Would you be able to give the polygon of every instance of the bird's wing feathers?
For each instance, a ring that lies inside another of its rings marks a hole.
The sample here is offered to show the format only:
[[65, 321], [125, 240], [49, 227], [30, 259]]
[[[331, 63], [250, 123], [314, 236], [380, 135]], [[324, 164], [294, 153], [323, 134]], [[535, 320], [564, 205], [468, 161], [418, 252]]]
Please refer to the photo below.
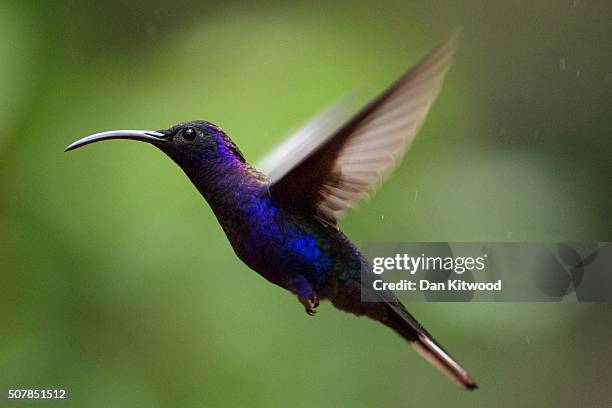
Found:
[[258, 169], [268, 175], [272, 183], [276, 183], [286, 175], [290, 170], [310, 156], [315, 150], [329, 140], [357, 110], [359, 96], [354, 92], [341, 98], [319, 113], [295, 131], [291, 135], [256, 164]]
[[337, 122], [334, 118], [339, 110], [336, 106], [297, 133], [287, 145], [293, 146], [294, 157], [283, 155], [274, 157], [281, 162], [268, 173], [272, 181], [270, 190], [273, 197], [289, 205], [313, 210], [323, 220], [333, 225], [346, 210], [375, 190], [400, 161], [406, 149], [411, 143], [429, 108], [439, 91], [455, 50], [455, 36], [432, 51], [388, 89], [342, 125], [333, 130]]

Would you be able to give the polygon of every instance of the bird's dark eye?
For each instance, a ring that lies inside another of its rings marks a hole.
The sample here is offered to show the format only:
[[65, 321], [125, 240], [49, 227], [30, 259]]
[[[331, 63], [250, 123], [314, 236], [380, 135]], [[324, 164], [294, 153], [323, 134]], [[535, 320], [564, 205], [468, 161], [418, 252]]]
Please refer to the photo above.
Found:
[[195, 129], [191, 128], [186, 128], [182, 133], [182, 138], [186, 141], [191, 142], [195, 140], [197, 136], [197, 133]]

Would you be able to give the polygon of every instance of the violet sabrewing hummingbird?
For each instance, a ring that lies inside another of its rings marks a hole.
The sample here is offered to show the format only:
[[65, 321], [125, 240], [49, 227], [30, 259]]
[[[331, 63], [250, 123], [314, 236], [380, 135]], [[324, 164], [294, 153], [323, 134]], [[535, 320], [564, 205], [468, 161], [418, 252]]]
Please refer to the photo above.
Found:
[[338, 227], [339, 218], [351, 207], [381, 185], [383, 176], [392, 171], [415, 136], [441, 86], [455, 49], [454, 36], [433, 50], [385, 91], [346, 120], [340, 120], [340, 109], [336, 106], [324, 112], [297, 132], [267, 158], [268, 172], [261, 172], [247, 162], [237, 146], [222, 129], [206, 121], [198, 120], [183, 123], [159, 131], [123, 130], [98, 133], [81, 139], [66, 147], [67, 151], [95, 142], [111, 139], [128, 139], [146, 142], [157, 147], [178, 164], [211, 207], [235, 252], [242, 261], [269, 281], [293, 293], [309, 315], [314, 315], [320, 300], [329, 300], [338, 309], [360, 316], [367, 316], [384, 324], [399, 334], [418, 352], [463, 388], [472, 390], [478, 387], [467, 373], [433, 338], [389, 291], [374, 291], [380, 302], [362, 302], [362, 292], [375, 290], [362, 279], [362, 268], [370, 268], [368, 261]]

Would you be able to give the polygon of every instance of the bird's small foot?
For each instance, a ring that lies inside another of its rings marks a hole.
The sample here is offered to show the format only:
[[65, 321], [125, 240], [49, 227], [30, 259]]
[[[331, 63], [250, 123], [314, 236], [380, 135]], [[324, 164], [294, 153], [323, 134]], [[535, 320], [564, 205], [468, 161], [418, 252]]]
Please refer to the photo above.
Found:
[[318, 297], [314, 292], [310, 297], [306, 298], [307, 297], [300, 297], [298, 296], [299, 301], [304, 305], [306, 313], [311, 316], [314, 316], [316, 313], [316, 309], [319, 305], [319, 301]]

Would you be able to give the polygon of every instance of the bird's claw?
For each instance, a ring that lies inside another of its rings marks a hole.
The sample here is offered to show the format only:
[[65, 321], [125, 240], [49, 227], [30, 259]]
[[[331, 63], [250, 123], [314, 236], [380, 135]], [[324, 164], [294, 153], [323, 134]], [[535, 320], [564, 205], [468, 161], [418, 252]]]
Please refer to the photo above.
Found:
[[298, 297], [299, 301], [304, 305], [306, 313], [311, 316], [314, 316], [316, 313], [316, 309], [319, 305], [319, 300], [317, 295], [313, 293], [309, 298], [303, 297]]

